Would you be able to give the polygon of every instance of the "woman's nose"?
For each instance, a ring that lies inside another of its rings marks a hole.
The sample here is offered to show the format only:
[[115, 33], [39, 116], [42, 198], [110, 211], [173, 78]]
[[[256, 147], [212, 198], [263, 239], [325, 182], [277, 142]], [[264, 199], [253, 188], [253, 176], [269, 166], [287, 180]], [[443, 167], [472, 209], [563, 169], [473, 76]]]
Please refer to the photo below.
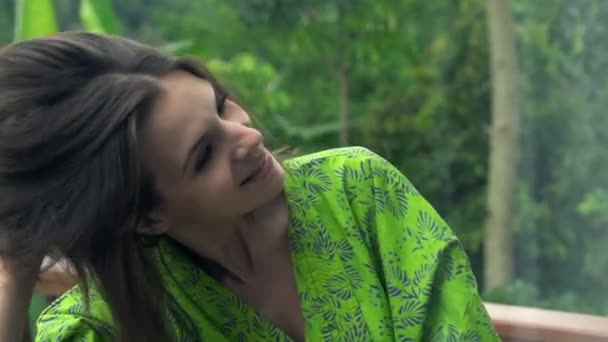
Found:
[[245, 159], [253, 153], [257, 154], [261, 152], [261, 147], [264, 139], [262, 134], [258, 130], [249, 127], [243, 126], [244, 130], [238, 139], [236, 143], [235, 147], [233, 151], [233, 157], [235, 161], [239, 161]]

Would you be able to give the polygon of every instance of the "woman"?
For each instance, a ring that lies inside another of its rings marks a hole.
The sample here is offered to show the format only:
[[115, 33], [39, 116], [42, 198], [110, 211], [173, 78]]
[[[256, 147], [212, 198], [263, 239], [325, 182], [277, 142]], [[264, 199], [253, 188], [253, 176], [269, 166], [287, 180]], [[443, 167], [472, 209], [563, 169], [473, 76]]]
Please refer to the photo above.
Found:
[[264, 145], [262, 133], [252, 127], [249, 116], [204, 67], [192, 60], [168, 56], [155, 49], [122, 38], [84, 33], [64, 33], [52, 37], [22, 42], [5, 48], [0, 55], [0, 210], [6, 257], [27, 264], [35, 263], [34, 256], [49, 254], [68, 258], [74, 265], [82, 282], [50, 306], [39, 319], [37, 341], [199, 341], [338, 341], [497, 340], [478, 293], [468, 260], [453, 233], [401, 173], [382, 158], [363, 148], [335, 149], [292, 159], [281, 165]]

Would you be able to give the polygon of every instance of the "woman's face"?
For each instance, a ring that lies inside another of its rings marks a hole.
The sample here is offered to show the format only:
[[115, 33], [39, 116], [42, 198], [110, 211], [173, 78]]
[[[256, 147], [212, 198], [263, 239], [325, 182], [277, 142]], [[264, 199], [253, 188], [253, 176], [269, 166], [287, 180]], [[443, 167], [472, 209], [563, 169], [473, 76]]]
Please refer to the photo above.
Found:
[[160, 80], [166, 90], [158, 99], [153, 111], [143, 121], [139, 134], [139, 148], [146, 168], [152, 171], [156, 188], [164, 200], [163, 206], [154, 214], [152, 219], [164, 221], [166, 230], [182, 227], [198, 228], [216, 227], [244, 216], [280, 195], [284, 181], [284, 173], [280, 165], [264, 146], [262, 133], [252, 127], [248, 114], [239, 106], [216, 92], [209, 82], [185, 72], [175, 71]]

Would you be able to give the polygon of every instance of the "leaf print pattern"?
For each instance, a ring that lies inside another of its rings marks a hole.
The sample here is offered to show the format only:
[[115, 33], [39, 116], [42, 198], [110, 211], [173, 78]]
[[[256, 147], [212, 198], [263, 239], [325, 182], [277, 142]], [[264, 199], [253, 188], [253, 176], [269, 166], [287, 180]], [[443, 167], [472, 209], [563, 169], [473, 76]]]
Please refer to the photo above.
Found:
[[[286, 190], [290, 214], [289, 244], [301, 310], [305, 318], [306, 341], [499, 341], [497, 335], [477, 292], [476, 282], [460, 243], [445, 223], [408, 180], [392, 165], [367, 149], [355, 147], [329, 150], [286, 161]], [[168, 293], [175, 304], [167, 309], [169, 321], [176, 332], [177, 342], [196, 341], [292, 341], [287, 335], [261, 316], [251, 307], [219, 284], [199, 268], [170, 239], [161, 239], [160, 244], [149, 252], [157, 261]], [[37, 341], [111, 341], [114, 333], [107, 308], [97, 295], [90, 312], [82, 305], [81, 292], [76, 288], [51, 305], [39, 319]]]
[[350, 283], [354, 290], [358, 290], [364, 287], [364, 278], [360, 271], [353, 267], [352, 265], [346, 264], [345, 267], [345, 278], [346, 276], [348, 280], [349, 278]]
[[325, 283], [325, 287], [328, 293], [342, 300], [346, 300], [350, 299], [353, 295], [349, 280], [345, 274], [335, 274], [328, 279]]
[[433, 239], [443, 241], [449, 243], [452, 239], [449, 232], [447, 227], [444, 225], [440, 225], [437, 221], [433, 219], [429, 213], [425, 212], [421, 212], [418, 216], [418, 227], [420, 231], [429, 233], [432, 235]]
[[408, 300], [403, 302], [400, 306], [398, 310], [399, 316], [396, 317], [396, 321], [394, 325], [397, 329], [407, 330], [410, 327], [419, 325], [423, 323], [426, 311], [425, 304], [420, 301], [416, 300]]
[[386, 210], [395, 217], [401, 219], [406, 216], [408, 207], [408, 200], [407, 195], [403, 187], [396, 186], [391, 188], [383, 187], [373, 187], [372, 190], [375, 199], [376, 208], [380, 214], [385, 214]]

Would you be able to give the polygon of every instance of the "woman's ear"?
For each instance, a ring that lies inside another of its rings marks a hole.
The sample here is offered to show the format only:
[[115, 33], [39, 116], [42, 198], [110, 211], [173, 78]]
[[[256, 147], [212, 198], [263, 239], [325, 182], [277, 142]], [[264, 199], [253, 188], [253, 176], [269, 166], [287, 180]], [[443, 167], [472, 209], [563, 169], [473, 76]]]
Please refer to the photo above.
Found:
[[136, 228], [137, 233], [144, 235], [159, 235], [167, 232], [170, 226], [169, 221], [167, 216], [158, 211], [154, 211], [146, 215]]

